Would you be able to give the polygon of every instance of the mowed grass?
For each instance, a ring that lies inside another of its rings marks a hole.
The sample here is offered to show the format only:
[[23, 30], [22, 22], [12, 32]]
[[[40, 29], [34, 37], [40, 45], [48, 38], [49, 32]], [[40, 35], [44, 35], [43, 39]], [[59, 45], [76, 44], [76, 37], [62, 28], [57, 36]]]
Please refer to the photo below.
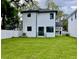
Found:
[[77, 42], [76, 38], [69, 37], [65, 36], [57, 36], [59, 37], [51, 38], [17, 38], [3, 39], [1, 41], [1, 59], [77, 59], [77, 44], [76, 40]]

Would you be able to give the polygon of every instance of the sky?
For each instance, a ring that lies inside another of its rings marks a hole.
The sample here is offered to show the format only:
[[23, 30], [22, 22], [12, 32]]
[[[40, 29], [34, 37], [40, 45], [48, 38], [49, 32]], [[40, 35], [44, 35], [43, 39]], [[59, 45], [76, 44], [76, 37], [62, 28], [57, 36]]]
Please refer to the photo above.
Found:
[[[50, 0], [53, 1], [59, 6], [60, 10], [62, 10], [64, 13], [69, 14], [73, 12], [77, 7], [77, 0]], [[46, 8], [45, 2], [47, 1], [45, 0], [38, 0], [39, 4], [41, 8]]]
[[[55, 2], [53, 3], [55, 3], [60, 7], [58, 8], [66, 14], [71, 14], [77, 7], [77, 0], [52, 0], [50, 0]], [[38, 1], [40, 7], [42, 8], [46, 8], [46, 1], [48, 0], [35, 0]], [[22, 0], [21, 0], [22, 2], [24, 1]]]

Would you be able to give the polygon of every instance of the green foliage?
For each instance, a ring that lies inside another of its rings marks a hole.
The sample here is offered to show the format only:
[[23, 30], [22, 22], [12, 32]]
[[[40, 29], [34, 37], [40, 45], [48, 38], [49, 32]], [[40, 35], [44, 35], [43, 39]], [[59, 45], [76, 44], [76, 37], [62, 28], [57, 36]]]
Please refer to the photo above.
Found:
[[38, 1], [34, 0], [31, 2], [27, 3], [23, 3], [21, 7], [21, 11], [25, 9], [26, 10], [30, 10], [30, 9], [34, 10], [38, 10], [40, 7], [37, 5], [39, 4]]
[[[1, 3], [1, 13], [2, 21], [1, 28], [4, 29], [14, 29], [18, 27], [19, 25], [19, 19], [18, 12], [22, 11], [21, 10], [21, 5], [23, 7], [19, 2], [21, 1], [19, 0], [2, 0]], [[26, 3], [25, 7], [27, 7], [29, 9], [36, 9], [38, 8], [34, 6], [37, 6], [38, 2], [37, 1], [27, 0], [29, 1], [26, 0], [25, 3]], [[12, 3], [13, 5], [14, 6], [11, 5]]]
[[66, 34], [66, 36], [71, 36], [68, 34]]
[[14, 28], [18, 27], [19, 23], [19, 20], [18, 11], [15, 7], [11, 6], [9, 1], [5, 0], [2, 0], [1, 3], [1, 13], [2, 21], [1, 28], [4, 29], [16, 29]]
[[53, 0], [47, 0], [46, 3], [46, 4], [48, 8], [48, 9], [57, 10], [57, 17], [55, 18], [60, 19], [64, 14], [64, 12], [59, 9], [58, 5], [53, 2]]
[[47, 5], [48, 9], [57, 10], [59, 10], [59, 8], [53, 1], [47, 0]]
[[61, 18], [64, 14], [64, 12], [59, 10], [58, 10], [56, 19], [57, 17], [57, 19], [61, 19]]
[[68, 21], [69, 20], [66, 19], [62, 20], [62, 24], [63, 28], [64, 31], [68, 31]]

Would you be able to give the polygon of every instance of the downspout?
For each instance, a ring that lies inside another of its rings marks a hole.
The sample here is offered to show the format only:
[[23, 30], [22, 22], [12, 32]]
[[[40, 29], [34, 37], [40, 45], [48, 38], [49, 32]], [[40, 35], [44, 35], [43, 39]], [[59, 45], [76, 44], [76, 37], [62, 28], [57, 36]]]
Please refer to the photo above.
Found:
[[56, 13], [54, 13], [54, 23], [55, 21], [54, 27], [55, 37], [56, 35]]
[[36, 14], [36, 38], [37, 36], [37, 12]]

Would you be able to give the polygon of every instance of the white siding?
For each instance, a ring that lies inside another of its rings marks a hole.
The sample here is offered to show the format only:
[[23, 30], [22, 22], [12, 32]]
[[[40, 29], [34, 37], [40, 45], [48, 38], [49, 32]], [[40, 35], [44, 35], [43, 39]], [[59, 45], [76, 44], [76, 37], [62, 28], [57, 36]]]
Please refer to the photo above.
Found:
[[[27, 17], [27, 14], [29, 13], [25, 13], [22, 15], [23, 21], [23, 33], [26, 33], [26, 36], [29, 37], [36, 37], [36, 13], [31, 13], [31, 17]], [[32, 31], [27, 31], [27, 26], [31, 26], [32, 27]]]
[[[75, 15], [72, 15], [68, 20], [68, 31], [71, 36], [76, 37], [77, 37], [77, 19], [75, 19]], [[70, 19], [73, 18], [73, 20]]]
[[[37, 36], [38, 36], [38, 28], [40, 26], [44, 27], [44, 34], [45, 34], [45, 36], [47, 36], [47, 37], [54, 37], [55, 36], [55, 13], [54, 13], [54, 19], [52, 19], [50, 20], [50, 13], [38, 13], [36, 14], [36, 13], [31, 13], [31, 17], [27, 17], [27, 15], [28, 13], [23, 13], [22, 18], [23, 19], [23, 33], [26, 33], [26, 35], [27, 37], [36, 37], [36, 33], [37, 33]], [[52, 26], [54, 28], [54, 32], [53, 33], [48, 33], [46, 32], [46, 28], [47, 26]], [[31, 26], [32, 27], [32, 31], [27, 31], [27, 26]], [[36, 25], [36, 20], [37, 20], [37, 25]], [[36, 32], [36, 28], [37, 28], [37, 32]], [[36, 27], [37, 26], [37, 27]]]
[[[46, 37], [54, 37], [55, 36], [55, 17], [54, 18], [54, 19], [50, 19], [50, 13], [41, 13], [39, 14], [38, 14], [37, 18], [38, 22], [37, 20], [37, 26], [40, 27], [38, 26], [43, 26], [44, 28], [44, 33]], [[47, 25], [48, 26], [52, 26], [54, 28], [54, 32], [53, 33], [51, 32], [52, 33], [47, 33], [46, 30]], [[37, 29], [38, 31], [38, 27]], [[55, 13], [54, 15], [55, 16]]]

